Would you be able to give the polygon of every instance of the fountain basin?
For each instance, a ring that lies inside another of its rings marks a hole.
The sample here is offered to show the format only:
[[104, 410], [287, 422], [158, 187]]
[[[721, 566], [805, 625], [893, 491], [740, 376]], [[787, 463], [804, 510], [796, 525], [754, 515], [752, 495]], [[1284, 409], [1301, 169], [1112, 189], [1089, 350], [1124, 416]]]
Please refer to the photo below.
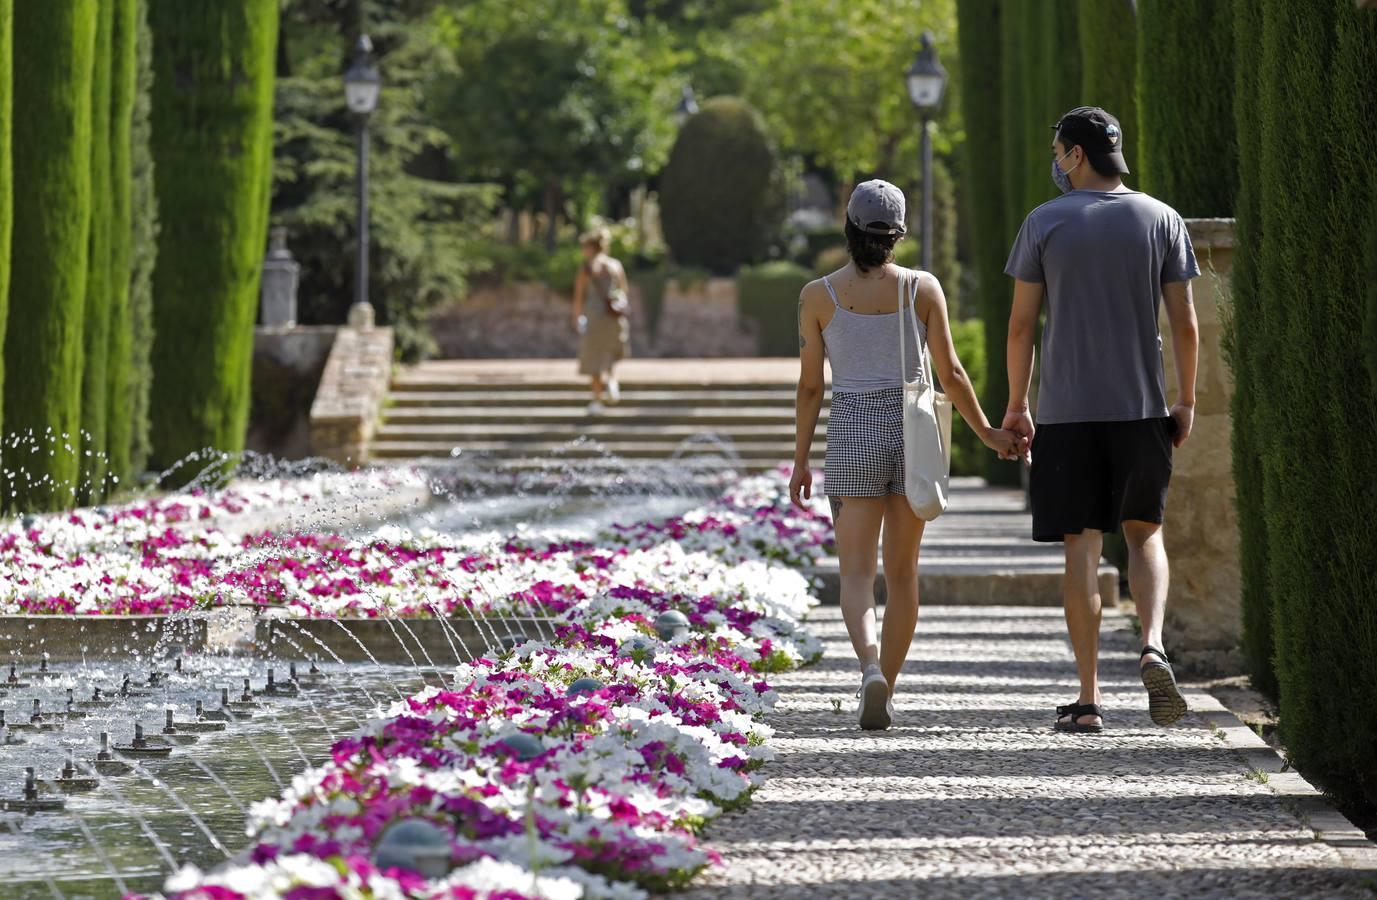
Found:
[[448, 617], [425, 618], [259, 619], [255, 624], [255, 644], [258, 655], [271, 658], [298, 659], [304, 658], [351, 663], [368, 662], [401, 665], [445, 666], [468, 662], [481, 656], [495, 654], [501, 638], [519, 632], [533, 639], [552, 639], [556, 620], [532, 617], [490, 618]]
[[11, 654], [21, 657], [39, 657], [46, 653], [50, 662], [129, 658], [135, 654], [147, 656], [162, 644], [178, 643], [191, 652], [204, 652], [207, 639], [207, 623], [204, 617], [194, 614], [172, 615], [22, 615], [0, 616], [0, 642]]

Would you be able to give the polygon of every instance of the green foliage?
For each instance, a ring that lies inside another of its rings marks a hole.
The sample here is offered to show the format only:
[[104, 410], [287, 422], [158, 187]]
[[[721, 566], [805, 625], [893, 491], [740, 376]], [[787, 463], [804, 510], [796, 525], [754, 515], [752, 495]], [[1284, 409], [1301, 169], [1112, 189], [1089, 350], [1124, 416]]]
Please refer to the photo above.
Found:
[[757, 113], [741, 99], [722, 97], [704, 102], [699, 113], [687, 121], [681, 130], [659, 183], [664, 236], [678, 264], [703, 266], [717, 272], [730, 272], [741, 266], [764, 258], [782, 219], [782, 194], [777, 176], [777, 160]]
[[795, 357], [799, 350], [797, 309], [801, 290], [814, 276], [808, 269], [791, 262], [777, 261], [742, 269], [737, 277], [738, 307], [740, 317], [754, 322], [757, 330], [759, 355], [769, 357]]
[[[451, 141], [427, 110], [426, 94], [445, 58], [429, 27], [433, 4], [418, 0], [378, 0], [369, 4], [371, 33], [384, 83], [377, 109], [370, 118], [370, 248], [369, 293], [381, 323], [393, 326], [403, 359], [423, 358], [435, 349], [426, 321], [431, 311], [463, 294], [475, 263], [477, 234], [490, 216], [495, 193], [491, 187], [457, 184], [449, 177]], [[356, 22], [350, 7], [296, 2], [285, 12], [279, 57], [288, 73], [276, 81], [272, 221], [288, 228], [290, 249], [302, 267], [299, 291], [299, 321], [310, 324], [341, 324], [353, 300], [357, 228], [355, 172], [357, 167], [356, 122], [345, 106], [339, 71], [356, 35]]]
[[109, 341], [109, 321], [112, 287], [111, 246], [113, 228], [111, 201], [112, 160], [111, 155], [112, 52], [115, 3], [101, 3], [99, 7], [92, 79], [90, 159], [91, 196], [88, 267], [83, 332], [83, 353], [84, 367], [82, 375], [79, 502], [97, 502], [105, 494]]
[[1031, 165], [1024, 119], [1024, 96], [1025, 66], [1028, 55], [1023, 30], [1025, 18], [1023, 7], [1005, 3], [1001, 5], [999, 23], [1000, 45], [999, 56], [1000, 86], [999, 96], [1001, 124], [999, 145], [1002, 151], [1003, 239], [1006, 248], [1011, 245], [1028, 211], [1024, 204], [1027, 183], [1031, 177], [1045, 177]]
[[1123, 151], [1128, 167], [1136, 172], [1123, 179], [1131, 188], [1137, 185], [1136, 168], [1139, 161], [1138, 142], [1136, 35], [1136, 0], [1079, 0], [1077, 9], [1080, 41], [1081, 77], [1080, 104], [1102, 107], [1119, 119], [1124, 130]]
[[[235, 454], [242, 448], [247, 425], [253, 333], [271, 190], [273, 69], [278, 27], [278, 0], [239, 0], [233, 3], [190, 4], [177, 0], [151, 0], [149, 9], [154, 41], [153, 153], [158, 165], [157, 196], [162, 227], [154, 290], [153, 400], [151, 406], [155, 465], [169, 468], [194, 451], [209, 449]], [[174, 479], [196, 474], [183, 470]]]
[[[4, 393], [4, 374], [3, 356], [8, 304], [10, 259], [9, 254], [12, 214], [11, 122], [12, 94], [11, 68], [12, 54], [13, 0], [0, 0], [0, 398]], [[0, 402], [0, 426], [3, 425], [3, 404]], [[5, 505], [0, 499], [0, 509]]]
[[[1259, 405], [1265, 369], [1262, 364], [1270, 345], [1258, 284], [1259, 254], [1265, 238], [1262, 228], [1261, 139], [1260, 108], [1262, 71], [1255, 65], [1238, 65], [1236, 72], [1234, 113], [1239, 144], [1239, 190], [1236, 203], [1235, 248], [1231, 274], [1231, 295], [1223, 344], [1236, 386], [1231, 401], [1233, 467], [1240, 546], [1243, 647], [1254, 687], [1276, 700], [1278, 689], [1273, 661], [1272, 605], [1267, 583], [1267, 541], [1262, 464], [1259, 453], [1265, 436], [1260, 423], [1266, 408]], [[1240, 46], [1257, 47], [1262, 43], [1263, 7], [1255, 0], [1235, 0], [1236, 40]]]
[[1024, 18], [1022, 39], [1027, 43], [1022, 79], [1024, 103], [1023, 107], [1025, 170], [1029, 173], [1025, 185], [1024, 199], [1025, 213], [1059, 194], [1049, 175], [1050, 150], [1054, 135], [1053, 127], [1062, 114], [1080, 105], [1081, 84], [1080, 45], [1076, 6], [1055, 0], [1030, 0], [1020, 6]]
[[[1167, 203], [1186, 217], [1232, 216], [1237, 188], [1237, 151], [1233, 116], [1235, 13], [1231, 4], [1222, 2], [1180, 3], [1173, 0], [1138, 0], [1138, 86], [1140, 181], [1143, 189]], [[1258, 64], [1250, 49], [1239, 65]]]
[[1369, 220], [1368, 259], [1369, 272], [1368, 287], [1367, 313], [1364, 325], [1364, 338], [1366, 349], [1368, 371], [1373, 383], [1377, 385], [1377, 203], [1374, 203], [1373, 212]]
[[[1261, 230], [1249, 234], [1262, 245], [1249, 289], [1259, 311], [1251, 324], [1238, 326], [1231, 351], [1244, 358], [1247, 442], [1261, 461], [1267, 587], [1273, 620], [1274, 659], [1286, 742], [1298, 765], [1341, 799], [1377, 802], [1377, 710], [1369, 701], [1377, 687], [1377, 623], [1371, 613], [1371, 599], [1377, 592], [1377, 531], [1369, 515], [1377, 502], [1377, 471], [1360, 424], [1377, 418], [1377, 393], [1363, 363], [1362, 332], [1368, 215], [1377, 192], [1377, 137], [1369, 126], [1377, 115], [1377, 20], [1340, 0], [1269, 0], [1263, 6], [1258, 112], [1260, 141], [1258, 178]], [[1252, 196], [1245, 190], [1244, 221], [1250, 220]], [[1239, 306], [1232, 317], [1240, 324], [1247, 311]], [[1245, 560], [1257, 559], [1258, 546], [1247, 550]]]
[[[958, 256], [958, 234], [959, 224], [955, 180], [947, 163], [936, 157], [933, 162], [933, 259], [932, 272], [941, 282], [953, 315], [957, 315], [962, 305], [961, 287], [962, 266]], [[921, 268], [921, 228], [917, 228], [895, 246], [895, 257], [898, 264], [913, 268]], [[915, 203], [919, 202], [920, 193], [914, 196]], [[914, 211], [912, 218], [918, 218], [918, 212]], [[920, 179], [918, 191], [922, 189]]]
[[[152, 144], [153, 39], [148, 24], [148, 0], [138, 0], [135, 27], [135, 89], [130, 121], [130, 241], [128, 320], [130, 347], [128, 358], [128, 389], [125, 395], [128, 405], [129, 437], [126, 465], [119, 462], [120, 446], [112, 448], [111, 463], [113, 470], [123, 478], [144, 472], [152, 453], [150, 403], [152, 386], [153, 308], [153, 274], [156, 268], [160, 232]], [[119, 382], [112, 377], [112, 391]], [[112, 351], [116, 360], [124, 357]], [[112, 440], [118, 432], [118, 426], [112, 433]]]
[[[951, 321], [952, 336], [957, 356], [968, 373], [977, 396], [983, 396], [986, 390], [987, 373], [990, 368], [986, 351], [985, 323], [979, 319]], [[952, 445], [952, 475], [957, 476], [986, 476], [988, 468], [985, 457], [991, 455], [977, 435], [959, 415], [954, 415]]]
[[[989, 35], [1000, 32], [1003, 20], [1012, 14], [1000, 0], [959, 0], [957, 9], [963, 27], [959, 29], [960, 65], [958, 86], [966, 128], [966, 140], [962, 149], [965, 206], [960, 211], [970, 232], [975, 291], [974, 310], [983, 321], [984, 344], [982, 348], [984, 389], [978, 394], [988, 415], [998, 417], [1008, 400], [1007, 370], [1004, 364], [1011, 299], [1010, 283], [1002, 272], [1010, 243], [1000, 191], [990, 187], [1002, 177], [1002, 149], [1006, 130], [1003, 119], [1001, 58], [1002, 40], [992, 40]], [[1018, 468], [988, 455], [984, 474], [995, 484], [1016, 484], [1019, 479]]]
[[116, 482], [131, 480], [131, 452], [135, 422], [135, 404], [131, 401], [133, 354], [133, 333], [130, 300], [133, 250], [133, 211], [131, 206], [133, 166], [132, 122], [138, 78], [138, 36], [142, 2], [115, 3], [111, 43], [111, 78], [110, 125], [107, 139], [110, 171], [109, 216], [109, 290], [107, 367], [100, 380], [105, 392], [104, 401], [108, 414], [105, 453], [109, 473]]
[[78, 474], [83, 320], [86, 292], [91, 190], [91, 95], [97, 12], [96, 0], [74, 0], [62, 3], [17, 3], [13, 13], [13, 84], [21, 86], [12, 99], [12, 134], [23, 136], [12, 143], [13, 215], [8, 322], [4, 351], [5, 379], [4, 428], [22, 443], [6, 442], [7, 504], [23, 509], [54, 509], [74, 500]]

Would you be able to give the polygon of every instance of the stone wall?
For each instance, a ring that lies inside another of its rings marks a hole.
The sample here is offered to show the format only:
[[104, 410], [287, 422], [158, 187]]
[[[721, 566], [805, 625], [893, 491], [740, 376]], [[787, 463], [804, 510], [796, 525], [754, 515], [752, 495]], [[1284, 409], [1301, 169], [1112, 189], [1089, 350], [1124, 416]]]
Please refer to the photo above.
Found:
[[[1229, 303], [1233, 240], [1233, 219], [1188, 220], [1191, 236], [1203, 274], [1193, 282], [1195, 304], [1200, 326], [1200, 345], [1195, 426], [1190, 440], [1176, 452], [1164, 537], [1171, 564], [1171, 585], [1166, 626], [1168, 645], [1186, 653], [1185, 662], [1193, 669], [1210, 668], [1209, 659], [1220, 651], [1234, 651], [1241, 633], [1240, 578], [1234, 480], [1232, 472], [1230, 403], [1234, 384], [1220, 345]], [[1176, 396], [1174, 353], [1165, 314], [1162, 319], [1164, 362], [1170, 399]]]
[[[572, 300], [541, 283], [519, 282], [477, 288], [463, 300], [432, 317], [431, 327], [441, 358], [576, 358], [579, 340], [571, 325]], [[737, 289], [735, 279], [712, 278], [686, 285], [671, 280], [665, 284], [654, 334], [649, 327], [650, 312], [643, 287], [632, 280], [628, 294], [631, 306], [631, 356], [643, 358], [668, 357], [726, 357], [759, 355], [754, 323], [741, 321], [737, 306]]]
[[339, 328], [309, 414], [311, 454], [328, 458], [347, 466], [357, 466], [367, 461], [369, 444], [377, 426], [390, 383], [392, 369], [393, 329], [376, 327], [369, 325]]
[[310, 455], [310, 413], [314, 397], [338, 328], [332, 326], [258, 326], [255, 331], [252, 371], [252, 403], [246, 448], [285, 459], [301, 459]]

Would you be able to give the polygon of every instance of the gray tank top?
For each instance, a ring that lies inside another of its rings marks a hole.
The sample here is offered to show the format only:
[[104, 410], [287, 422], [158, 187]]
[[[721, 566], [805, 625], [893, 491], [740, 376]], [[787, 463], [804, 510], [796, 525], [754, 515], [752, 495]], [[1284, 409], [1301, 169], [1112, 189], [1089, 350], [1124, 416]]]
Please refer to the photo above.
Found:
[[[831, 367], [833, 392], [864, 392], [903, 387], [897, 331], [901, 324], [898, 312], [872, 315], [854, 313], [842, 306], [830, 281], [824, 276], [823, 281], [834, 303], [834, 315], [822, 332], [826, 354]], [[907, 368], [905, 376], [909, 382], [918, 380], [927, 334], [922, 320], [910, 319], [910, 308], [906, 306], [902, 320]], [[914, 323], [922, 343], [915, 342]]]

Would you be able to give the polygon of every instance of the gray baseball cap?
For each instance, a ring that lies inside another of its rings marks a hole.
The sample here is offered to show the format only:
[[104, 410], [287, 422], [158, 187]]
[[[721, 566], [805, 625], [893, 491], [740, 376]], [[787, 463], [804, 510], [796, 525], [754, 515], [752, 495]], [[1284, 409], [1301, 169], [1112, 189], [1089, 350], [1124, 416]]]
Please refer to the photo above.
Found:
[[857, 184], [848, 202], [847, 217], [854, 226], [870, 234], [885, 235], [906, 235], [905, 215], [906, 207], [904, 194], [894, 185], [879, 178]]

